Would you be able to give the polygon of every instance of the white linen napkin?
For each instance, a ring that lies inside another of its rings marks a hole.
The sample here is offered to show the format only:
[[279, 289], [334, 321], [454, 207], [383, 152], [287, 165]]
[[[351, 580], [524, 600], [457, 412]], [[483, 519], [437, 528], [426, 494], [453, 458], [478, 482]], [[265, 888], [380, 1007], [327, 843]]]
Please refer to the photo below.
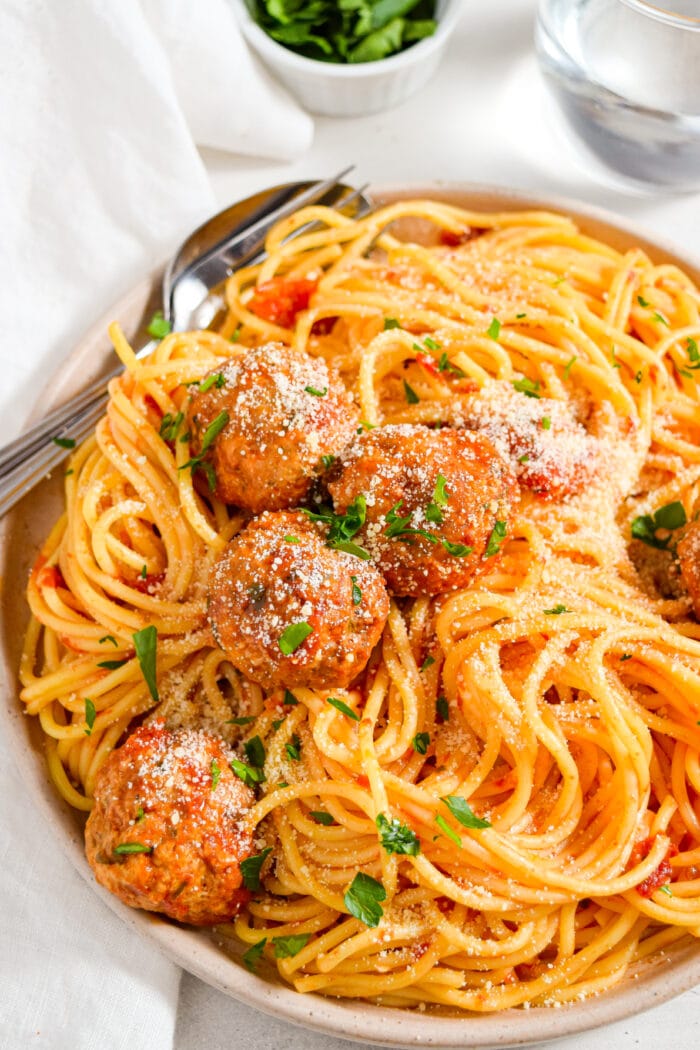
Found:
[[[215, 209], [213, 194], [194, 143], [199, 142], [242, 153], [291, 158], [311, 143], [312, 121], [249, 59], [225, 0], [123, 0], [2, 0], [0, 7], [0, 305], [0, 415], [3, 440], [13, 436], [45, 382], [83, 330], [118, 296], [172, 250], [184, 234]], [[0, 734], [0, 794], [3, 817], [0, 844], [0, 1047], [60, 1050], [158, 1050], [171, 1046], [180, 971], [123, 925], [85, 886], [21, 791], [22, 779]]]

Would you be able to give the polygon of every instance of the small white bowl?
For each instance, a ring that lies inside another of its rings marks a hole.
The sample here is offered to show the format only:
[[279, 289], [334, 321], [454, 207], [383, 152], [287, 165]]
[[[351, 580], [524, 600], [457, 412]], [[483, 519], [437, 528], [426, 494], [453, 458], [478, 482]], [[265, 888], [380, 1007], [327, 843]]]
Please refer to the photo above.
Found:
[[425, 85], [437, 68], [460, 14], [461, 0], [438, 0], [436, 17], [437, 25], [435, 33], [397, 54], [378, 61], [355, 64], [328, 63], [299, 55], [278, 43], [254, 22], [244, 0], [233, 0], [243, 34], [249, 45], [269, 69], [310, 112], [330, 116], [358, 116], [377, 112], [394, 106]]

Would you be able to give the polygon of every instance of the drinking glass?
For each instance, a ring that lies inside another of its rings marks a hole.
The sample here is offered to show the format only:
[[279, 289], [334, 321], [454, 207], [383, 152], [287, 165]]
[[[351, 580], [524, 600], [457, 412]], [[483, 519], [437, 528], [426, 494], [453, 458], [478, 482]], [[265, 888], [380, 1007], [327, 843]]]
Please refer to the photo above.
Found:
[[540, 0], [536, 30], [536, 46], [541, 70], [576, 139], [612, 172], [636, 182], [669, 189], [688, 190], [700, 187], [700, 0], [658, 0], [657, 4], [641, 0]]

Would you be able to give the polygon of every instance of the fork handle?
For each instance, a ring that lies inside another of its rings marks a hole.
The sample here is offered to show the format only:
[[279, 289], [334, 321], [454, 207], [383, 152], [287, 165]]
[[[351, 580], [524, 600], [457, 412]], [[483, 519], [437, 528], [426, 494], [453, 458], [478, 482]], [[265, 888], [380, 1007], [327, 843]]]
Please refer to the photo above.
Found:
[[[0, 518], [5, 514], [58, 464], [67, 457], [66, 449], [52, 443], [39, 445], [31, 455], [24, 457], [20, 463], [0, 477]], [[62, 436], [73, 441], [77, 445], [89, 435], [104, 412], [108, 400], [103, 380], [103, 395], [95, 398], [62, 429]]]

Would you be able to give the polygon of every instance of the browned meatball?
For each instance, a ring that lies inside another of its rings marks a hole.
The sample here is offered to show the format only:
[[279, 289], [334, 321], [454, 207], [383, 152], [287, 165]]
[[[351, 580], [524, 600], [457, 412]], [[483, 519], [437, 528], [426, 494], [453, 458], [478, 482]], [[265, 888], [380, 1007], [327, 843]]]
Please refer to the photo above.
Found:
[[229, 764], [232, 756], [223, 741], [202, 731], [180, 730], [169, 732], [161, 721], [137, 729], [118, 750], [111, 754], [97, 777], [94, 805], [85, 828], [87, 858], [99, 882], [128, 905], [165, 914], [179, 921], [196, 925], [210, 925], [233, 917], [250, 896], [243, 886], [240, 862], [254, 853], [251, 834], [243, 821], [254, 800], [253, 794], [233, 772]]
[[[187, 416], [194, 454], [202, 453], [214, 469], [217, 494], [223, 501], [256, 513], [292, 507], [305, 500], [313, 481], [352, 438], [359, 418], [348, 392], [323, 361], [275, 342], [252, 349], [204, 378], [193, 395]], [[215, 436], [207, 438], [207, 431], [213, 424]]]
[[573, 416], [567, 404], [550, 398], [529, 396], [505, 382], [493, 381], [467, 400], [464, 416], [465, 423], [484, 432], [510, 459], [521, 485], [547, 500], [561, 500], [580, 492], [592, 478], [597, 468], [599, 456], [598, 443]]
[[695, 520], [690, 523], [677, 547], [677, 552], [682, 579], [691, 598], [696, 617], [700, 620], [700, 520]]
[[313, 688], [343, 687], [364, 669], [381, 634], [389, 609], [389, 599], [382, 578], [374, 567], [355, 555], [325, 546], [325, 527], [311, 522], [302, 512], [265, 513], [236, 535], [216, 564], [209, 584], [209, 619], [214, 635], [235, 667], [265, 688], [307, 686]]
[[431, 430], [425, 427], [402, 424], [377, 428], [362, 436], [344, 454], [328, 483], [337, 513], [345, 513], [359, 495], [366, 500], [366, 520], [356, 539], [366, 546], [386, 580], [390, 590], [399, 595], [437, 594], [465, 586], [480, 572], [489, 566], [505, 538], [510, 507], [516, 496], [516, 487], [508, 464], [486, 437], [466, 430], [445, 429]]

